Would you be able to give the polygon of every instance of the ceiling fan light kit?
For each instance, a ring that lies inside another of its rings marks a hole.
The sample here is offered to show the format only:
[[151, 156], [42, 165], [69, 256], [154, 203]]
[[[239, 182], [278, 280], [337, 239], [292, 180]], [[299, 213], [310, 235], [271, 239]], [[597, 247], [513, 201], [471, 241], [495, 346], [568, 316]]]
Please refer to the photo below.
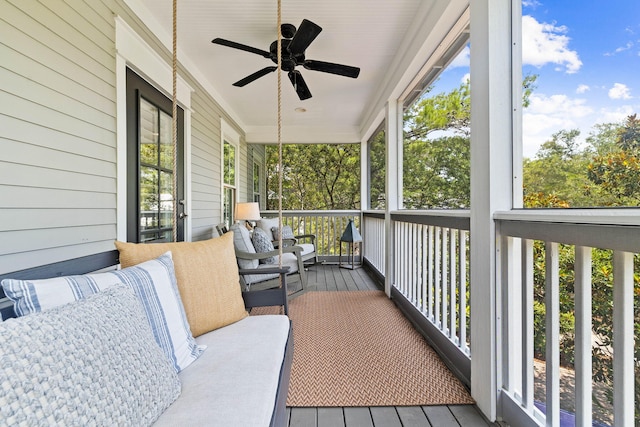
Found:
[[[301, 73], [295, 69], [299, 65], [308, 70], [334, 74], [353, 78], [357, 78], [360, 72], [359, 68], [346, 65], [306, 59], [305, 51], [322, 30], [320, 26], [304, 18], [298, 29], [294, 25], [285, 23], [281, 25], [281, 70], [288, 72], [288, 77], [301, 101], [313, 97]], [[276, 64], [278, 63], [277, 40], [271, 43], [269, 51], [263, 50], [221, 38], [214, 38], [212, 43], [256, 54], [272, 60]], [[234, 83], [233, 86], [242, 87], [278, 69], [277, 65], [266, 67]]]

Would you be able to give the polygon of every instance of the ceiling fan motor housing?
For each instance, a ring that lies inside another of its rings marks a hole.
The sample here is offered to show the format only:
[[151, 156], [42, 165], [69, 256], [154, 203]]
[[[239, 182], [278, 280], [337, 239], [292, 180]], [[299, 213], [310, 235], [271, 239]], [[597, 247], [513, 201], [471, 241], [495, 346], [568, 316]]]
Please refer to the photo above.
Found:
[[[297, 65], [303, 64], [305, 60], [305, 55], [303, 53], [296, 55], [292, 54], [288, 49], [291, 39], [284, 39], [281, 41], [282, 45], [281, 52], [282, 60], [282, 64], [281, 69], [284, 71], [293, 71]], [[270, 58], [276, 65], [278, 61], [277, 56], [277, 40], [272, 42], [270, 46]]]

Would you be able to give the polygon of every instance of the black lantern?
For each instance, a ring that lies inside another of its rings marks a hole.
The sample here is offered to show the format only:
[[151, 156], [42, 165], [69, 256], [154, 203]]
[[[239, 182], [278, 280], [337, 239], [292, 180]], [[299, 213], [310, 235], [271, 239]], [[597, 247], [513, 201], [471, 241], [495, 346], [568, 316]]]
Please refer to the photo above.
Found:
[[[339, 267], [346, 268], [355, 269], [355, 255], [354, 244], [362, 242], [362, 237], [357, 229], [354, 224], [353, 219], [349, 219], [349, 222], [345, 230], [340, 238]], [[347, 264], [343, 265], [341, 260], [342, 254], [342, 243], [345, 242], [348, 244], [347, 260]], [[349, 265], [349, 257], [351, 257], [351, 265]]]

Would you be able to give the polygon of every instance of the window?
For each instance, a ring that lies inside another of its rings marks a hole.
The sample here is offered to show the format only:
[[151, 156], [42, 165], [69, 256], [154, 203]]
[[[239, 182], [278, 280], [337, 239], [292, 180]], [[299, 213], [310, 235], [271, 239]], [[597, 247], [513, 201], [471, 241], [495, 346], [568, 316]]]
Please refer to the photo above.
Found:
[[253, 167], [253, 201], [259, 203], [260, 201], [262, 191], [262, 167], [259, 161], [254, 160]]
[[237, 194], [236, 195], [237, 189], [237, 147], [226, 139], [223, 139], [223, 204], [222, 221], [228, 226], [233, 225], [234, 216], [234, 212]]

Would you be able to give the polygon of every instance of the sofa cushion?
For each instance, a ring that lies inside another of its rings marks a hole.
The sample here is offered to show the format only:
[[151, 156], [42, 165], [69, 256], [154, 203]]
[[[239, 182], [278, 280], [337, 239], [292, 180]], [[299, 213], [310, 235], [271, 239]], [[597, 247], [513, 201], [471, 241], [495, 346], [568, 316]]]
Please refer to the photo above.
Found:
[[268, 426], [273, 413], [280, 373], [282, 367], [290, 325], [289, 317], [277, 315], [249, 316], [241, 321], [197, 338], [198, 343], [206, 344], [209, 348], [202, 357], [179, 375], [183, 385], [182, 395], [159, 419], [154, 426], [199, 425], [226, 426]]
[[185, 368], [203, 352], [204, 348], [197, 345], [191, 333], [178, 290], [171, 253], [167, 252], [155, 259], [125, 269], [106, 272], [74, 276], [67, 276], [38, 280], [22, 280], [6, 279], [1, 282], [7, 296], [14, 302], [15, 312], [19, 316], [42, 311], [70, 302], [82, 299], [120, 283], [125, 284], [130, 287], [141, 302], [156, 340], [158, 344], [177, 371]]
[[[274, 251], [274, 247], [272, 241], [271, 236], [266, 234], [262, 229], [256, 227], [253, 232], [252, 240], [256, 253], [262, 253]], [[276, 263], [277, 259], [274, 255], [270, 257], [265, 258], [258, 260], [263, 264], [272, 264]]]
[[116, 246], [120, 252], [120, 261], [123, 267], [137, 264], [154, 258], [166, 251], [172, 251], [178, 286], [189, 324], [194, 337], [237, 321], [247, 316], [242, 297], [238, 271], [233, 244], [233, 237], [229, 232], [220, 237], [200, 242], [186, 242], [143, 244], [116, 242]]
[[4, 337], [0, 350], [0, 420], [3, 425], [149, 425], [180, 395], [180, 383], [174, 368], [157, 346], [141, 305], [131, 290], [124, 286], [118, 285], [95, 295], [42, 312], [0, 322], [0, 336]]
[[[257, 253], [253, 245], [249, 232], [245, 227], [238, 224], [234, 224], [229, 228], [233, 235], [234, 247], [241, 252], [252, 253]], [[256, 259], [246, 259], [238, 258], [237, 261], [239, 268], [244, 269], [253, 269], [258, 267], [259, 261]]]

